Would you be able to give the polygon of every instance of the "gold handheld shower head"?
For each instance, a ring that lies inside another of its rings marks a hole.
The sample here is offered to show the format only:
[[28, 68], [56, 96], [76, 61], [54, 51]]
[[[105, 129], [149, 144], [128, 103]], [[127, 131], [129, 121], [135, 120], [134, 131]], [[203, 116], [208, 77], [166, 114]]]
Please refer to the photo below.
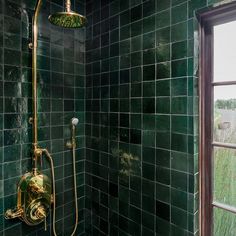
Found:
[[75, 12], [71, 11], [71, 2], [70, 0], [66, 0], [66, 11], [64, 12], [58, 12], [51, 15], [48, 18], [50, 22], [51, 23], [55, 25], [67, 28], [80, 28], [84, 26], [85, 26], [86, 22], [87, 22], [86, 17], [83, 16]]

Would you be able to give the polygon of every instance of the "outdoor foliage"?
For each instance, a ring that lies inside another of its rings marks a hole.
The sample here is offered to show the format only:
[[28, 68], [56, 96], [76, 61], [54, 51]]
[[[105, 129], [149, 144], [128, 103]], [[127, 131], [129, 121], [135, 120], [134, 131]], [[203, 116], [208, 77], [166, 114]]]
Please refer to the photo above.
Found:
[[[222, 148], [215, 148], [213, 152], [214, 154], [214, 162], [213, 166], [214, 170], [214, 201], [236, 207], [236, 152], [234, 149]], [[236, 143], [236, 132], [234, 124], [228, 127], [224, 128], [220, 128], [221, 116], [221, 110], [235, 110], [236, 106], [236, 99], [232, 99], [228, 100], [218, 100], [215, 102], [214, 123], [214, 140], [218, 142], [229, 143]], [[218, 209], [214, 209], [214, 236], [236, 236], [236, 216], [233, 214], [224, 210]]]
[[215, 104], [216, 108], [219, 109], [235, 110], [236, 106], [236, 99], [232, 99], [224, 100], [220, 99], [216, 101]]

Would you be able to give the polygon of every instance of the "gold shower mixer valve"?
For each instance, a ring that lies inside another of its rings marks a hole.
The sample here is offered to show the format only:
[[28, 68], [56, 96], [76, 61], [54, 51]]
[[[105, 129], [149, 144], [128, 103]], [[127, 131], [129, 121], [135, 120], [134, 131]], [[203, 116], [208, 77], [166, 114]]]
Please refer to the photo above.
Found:
[[17, 190], [18, 194], [17, 199], [17, 205], [15, 209], [8, 209], [5, 214], [5, 219], [10, 219], [19, 218], [27, 224], [32, 226], [37, 225], [43, 222], [45, 223], [45, 229], [46, 227], [46, 219], [49, 214], [50, 209], [52, 202], [51, 200], [52, 196], [52, 187], [50, 178], [40, 172], [36, 168], [31, 171], [24, 174], [19, 181]]

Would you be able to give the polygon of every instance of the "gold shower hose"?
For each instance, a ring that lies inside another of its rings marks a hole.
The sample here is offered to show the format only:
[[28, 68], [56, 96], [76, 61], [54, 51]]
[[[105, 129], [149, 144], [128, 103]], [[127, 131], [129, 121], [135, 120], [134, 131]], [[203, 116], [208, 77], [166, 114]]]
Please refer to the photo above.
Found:
[[[53, 194], [53, 223], [52, 221], [53, 228], [53, 232], [54, 236], [57, 236], [56, 229], [56, 219], [55, 221], [56, 213], [56, 199], [55, 184], [55, 180], [54, 165], [53, 160], [50, 154], [47, 149], [42, 149], [42, 152], [46, 154], [46, 155], [49, 159], [51, 168], [52, 184]], [[72, 146], [73, 170], [74, 188], [75, 207], [76, 215], [75, 225], [72, 233], [71, 236], [74, 236], [77, 228], [78, 222], [78, 211], [77, 192], [76, 175], [75, 156], [75, 146]]]

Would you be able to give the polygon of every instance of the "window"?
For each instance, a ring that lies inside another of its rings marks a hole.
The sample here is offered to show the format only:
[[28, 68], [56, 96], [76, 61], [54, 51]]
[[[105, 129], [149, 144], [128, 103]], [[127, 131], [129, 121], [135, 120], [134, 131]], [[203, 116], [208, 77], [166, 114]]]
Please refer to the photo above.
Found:
[[231, 3], [207, 12], [200, 14], [201, 40], [201, 58], [200, 69], [201, 73], [200, 84], [200, 122], [201, 126], [200, 137], [200, 230], [202, 236], [236, 236], [236, 16], [236, 3]]

